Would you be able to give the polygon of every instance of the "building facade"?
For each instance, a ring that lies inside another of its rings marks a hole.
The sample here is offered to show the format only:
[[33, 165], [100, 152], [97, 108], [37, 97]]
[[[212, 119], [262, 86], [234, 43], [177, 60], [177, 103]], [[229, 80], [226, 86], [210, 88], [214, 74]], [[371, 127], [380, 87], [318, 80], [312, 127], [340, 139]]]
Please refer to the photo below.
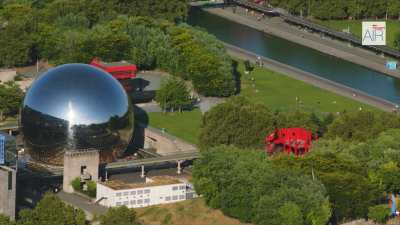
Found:
[[101, 205], [108, 207], [112, 207], [125, 206], [129, 208], [136, 208], [145, 207], [153, 205], [172, 203], [186, 200], [197, 197], [191, 184], [174, 178], [164, 177], [154, 177], [150, 178], [146, 178], [144, 183], [138, 183], [129, 185], [125, 184], [108, 182], [97, 182], [97, 192], [96, 201]]

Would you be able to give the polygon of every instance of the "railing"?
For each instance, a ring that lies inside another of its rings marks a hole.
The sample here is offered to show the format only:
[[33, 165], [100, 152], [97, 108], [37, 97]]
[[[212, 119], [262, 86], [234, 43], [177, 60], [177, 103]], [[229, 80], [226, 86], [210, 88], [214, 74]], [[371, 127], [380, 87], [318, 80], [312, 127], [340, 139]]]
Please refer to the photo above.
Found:
[[153, 158], [137, 159], [138, 160], [125, 161], [109, 163], [104, 167], [107, 169], [115, 169], [128, 168], [137, 167], [141, 166], [158, 164], [168, 162], [177, 161], [190, 160], [195, 159], [200, 157], [200, 156], [199, 152], [195, 151], [191, 152], [174, 154], [163, 156]]

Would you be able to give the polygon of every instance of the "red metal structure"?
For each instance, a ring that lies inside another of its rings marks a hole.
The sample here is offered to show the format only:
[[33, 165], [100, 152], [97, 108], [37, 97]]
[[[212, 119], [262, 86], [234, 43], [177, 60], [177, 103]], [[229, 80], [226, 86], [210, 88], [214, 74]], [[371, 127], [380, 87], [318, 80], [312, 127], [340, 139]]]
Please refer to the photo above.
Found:
[[131, 79], [136, 77], [137, 70], [137, 66], [123, 61], [121, 62], [116, 62], [106, 63], [96, 58], [92, 60], [90, 64], [103, 70], [109, 73], [114, 77], [119, 80]]
[[296, 155], [303, 155], [309, 152], [312, 143], [313, 137], [312, 132], [309, 131], [303, 128], [282, 128], [276, 130], [265, 138], [266, 147], [266, 151], [270, 154], [272, 154], [277, 146], [283, 146], [283, 151], [289, 154], [292, 153]]

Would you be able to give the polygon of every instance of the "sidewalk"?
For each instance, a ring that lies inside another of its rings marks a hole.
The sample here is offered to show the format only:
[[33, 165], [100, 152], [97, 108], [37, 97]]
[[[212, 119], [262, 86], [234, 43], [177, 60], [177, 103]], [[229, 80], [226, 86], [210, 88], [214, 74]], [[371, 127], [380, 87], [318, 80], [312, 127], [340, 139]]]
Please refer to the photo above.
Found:
[[259, 21], [257, 19], [257, 13], [253, 16], [248, 13], [247, 16], [244, 9], [239, 6], [234, 14], [232, 8], [228, 7], [224, 9], [218, 8], [204, 8], [205, 11], [253, 28], [264, 32], [313, 49], [345, 60], [394, 77], [400, 78], [400, 70], [387, 70], [385, 63], [390, 59], [378, 55], [374, 52], [357, 47], [353, 47], [346, 43], [326, 37], [322, 37], [320, 34], [308, 32], [297, 27], [289, 24], [284, 21], [280, 17], [266, 18]]
[[107, 208], [93, 203], [88, 199], [78, 195], [74, 194], [70, 194], [63, 191], [60, 191], [57, 195], [61, 200], [70, 205], [76, 208], [80, 208], [81, 209], [85, 212], [87, 220], [91, 220], [96, 216], [94, 215], [98, 216], [104, 214], [107, 210]]

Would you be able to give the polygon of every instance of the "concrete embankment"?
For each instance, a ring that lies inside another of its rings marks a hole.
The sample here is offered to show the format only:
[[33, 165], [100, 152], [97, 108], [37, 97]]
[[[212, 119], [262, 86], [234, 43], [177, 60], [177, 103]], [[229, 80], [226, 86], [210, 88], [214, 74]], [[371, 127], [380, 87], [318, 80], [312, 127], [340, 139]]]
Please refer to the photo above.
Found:
[[242, 8], [237, 6], [235, 11], [230, 7], [225, 7], [224, 9], [220, 8], [203, 8], [205, 11], [253, 28], [271, 35], [279, 37], [319, 51], [324, 53], [365, 67], [393, 77], [400, 78], [400, 70], [388, 70], [385, 65], [388, 58], [382, 57], [371, 51], [349, 45], [349, 44], [313, 33], [298, 28], [298, 27], [288, 24], [279, 17], [267, 18], [261, 20], [257, 20], [257, 14], [247, 12]]
[[[310, 73], [285, 64], [279, 62], [265, 57], [261, 57], [262, 62], [264, 67], [288, 76], [298, 80], [300, 80], [325, 90], [330, 91], [335, 93], [361, 102], [381, 109], [385, 111], [392, 112], [397, 108], [394, 103], [385, 100], [368, 94], [364, 92], [351, 88], [318, 76]], [[257, 59], [258, 55], [235, 46], [224, 43], [226, 47], [228, 54], [234, 57], [244, 60], [249, 60], [255, 63]]]

